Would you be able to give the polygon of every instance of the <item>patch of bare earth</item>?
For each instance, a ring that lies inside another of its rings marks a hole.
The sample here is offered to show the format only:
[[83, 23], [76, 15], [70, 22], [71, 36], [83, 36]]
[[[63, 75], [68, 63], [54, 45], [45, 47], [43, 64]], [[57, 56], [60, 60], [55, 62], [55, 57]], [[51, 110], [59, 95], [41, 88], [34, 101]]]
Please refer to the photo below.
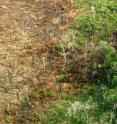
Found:
[[62, 64], [58, 63], [60, 58], [55, 57], [54, 59], [50, 52], [48, 54], [48, 48], [51, 48], [52, 45], [56, 43], [61, 42], [61, 36], [65, 33], [67, 33], [67, 29], [68, 25], [72, 22], [75, 12], [73, 8], [71, 3], [66, 0], [28, 0], [0, 0], [0, 111], [1, 115], [7, 110], [12, 107], [20, 105], [23, 100], [31, 90], [32, 88], [37, 87], [41, 85], [47, 84], [46, 86], [52, 85], [52, 82], [56, 82], [56, 78], [52, 76], [56, 73], [57, 66], [57, 62], [60, 66], [65, 63], [60, 60]]

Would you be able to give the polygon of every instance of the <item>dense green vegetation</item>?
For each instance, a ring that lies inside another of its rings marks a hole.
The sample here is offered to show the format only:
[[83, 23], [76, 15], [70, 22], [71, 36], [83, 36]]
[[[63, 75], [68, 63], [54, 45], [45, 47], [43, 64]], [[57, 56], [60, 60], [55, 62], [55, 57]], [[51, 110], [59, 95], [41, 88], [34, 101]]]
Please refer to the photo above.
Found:
[[[117, 63], [117, 59], [116, 50], [113, 46], [113, 45], [108, 44], [109, 38], [114, 34], [112, 33], [116, 32], [117, 26], [117, 2], [113, 0], [101, 0], [97, 1], [93, 0], [89, 1], [82, 0], [84, 1], [76, 0], [78, 7], [82, 8], [84, 13], [84, 16], [81, 17], [76, 20], [75, 24], [72, 25], [73, 30], [74, 28], [78, 32], [76, 36], [78, 40], [76, 40], [77, 43], [81, 43], [85, 44], [86, 42], [90, 42], [97, 43], [97, 45], [99, 45], [98, 49], [99, 51], [97, 52], [101, 53], [101, 57], [102, 55], [100, 62], [94, 63], [97, 65], [93, 65], [101, 69], [101, 75], [97, 75], [101, 78], [101, 83], [110, 83], [112, 82], [108, 80], [113, 80], [113, 79], [108, 79], [113, 77], [110, 76], [115, 76], [114, 78], [114, 81], [116, 77]], [[94, 70], [96, 69], [95, 67]], [[111, 71], [113, 72], [108, 72]], [[95, 53], [95, 50], [94, 51]]]
[[[84, 124], [116, 124], [117, 122], [117, 53], [116, 48], [113, 44], [109, 44], [110, 39], [117, 30], [117, 1], [115, 0], [89, 0], [91, 1], [83, 0], [76, 0], [77, 6], [83, 13], [83, 14], [80, 18], [78, 17], [75, 22], [71, 27], [74, 30], [76, 30], [75, 39], [75, 43], [82, 46], [82, 47], [87, 43], [94, 42], [92, 43], [97, 44], [98, 48], [98, 53], [100, 53], [102, 57], [101, 56], [100, 61], [99, 61], [93, 65], [91, 65], [92, 73], [92, 82], [96, 84], [95, 87], [90, 86], [85, 84], [82, 84], [82, 88], [83, 88], [85, 92], [81, 93], [77, 93], [76, 95], [72, 96], [67, 96], [66, 99], [61, 102], [60, 102], [47, 112], [46, 116], [40, 119], [42, 122], [50, 124]], [[62, 81], [65, 77], [65, 73], [62, 73], [60, 77]], [[60, 51], [61, 53], [62, 49], [60, 46], [56, 46], [56, 49]], [[92, 51], [96, 53], [96, 50]]]
[[86, 93], [79, 94], [79, 93], [74, 96], [70, 97], [69, 96], [63, 101], [54, 106], [51, 110], [47, 112], [47, 114], [41, 121], [45, 123], [52, 124], [56, 124], [54, 123], [60, 124], [58, 123], [67, 124], [116, 124], [117, 108], [116, 104], [117, 100], [117, 88], [112, 88], [110, 89], [104, 85], [96, 86], [98, 87], [93, 88], [90, 86], [84, 85], [84, 87], [86, 91]]

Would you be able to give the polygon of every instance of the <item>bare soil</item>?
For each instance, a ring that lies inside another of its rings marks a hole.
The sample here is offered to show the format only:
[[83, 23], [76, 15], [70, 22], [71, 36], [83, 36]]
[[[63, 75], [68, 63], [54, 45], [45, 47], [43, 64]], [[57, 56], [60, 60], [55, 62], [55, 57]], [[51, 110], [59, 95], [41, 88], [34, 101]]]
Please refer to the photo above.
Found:
[[[67, 28], [73, 20], [74, 15], [75, 11], [72, 7], [72, 3], [65, 0], [27, 0], [0, 0], [0, 112], [1, 114], [10, 107], [19, 105], [31, 90], [32, 87], [36, 87], [42, 84], [54, 82], [56, 80], [53, 76], [57, 67], [54, 62], [58, 62], [60, 66], [60, 62], [57, 60], [61, 58], [55, 58], [53, 59], [52, 55], [48, 51], [48, 47], [50, 48], [54, 44], [60, 42], [61, 36], [65, 33], [67, 33]], [[55, 61], [50, 61], [50, 59], [53, 60]]]

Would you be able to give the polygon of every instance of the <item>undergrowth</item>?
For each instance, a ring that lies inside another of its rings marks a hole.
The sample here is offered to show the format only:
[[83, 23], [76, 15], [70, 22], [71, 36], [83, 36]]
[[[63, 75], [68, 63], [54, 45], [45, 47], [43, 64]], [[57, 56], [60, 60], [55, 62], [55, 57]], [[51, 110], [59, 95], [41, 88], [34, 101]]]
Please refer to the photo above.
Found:
[[[89, 62], [90, 76], [91, 86], [87, 84], [81, 82], [76, 85], [80, 86], [79, 85], [83, 86], [79, 88], [83, 89], [82, 93], [78, 92], [71, 96], [67, 95], [62, 99], [58, 98], [58, 102], [52, 107], [43, 114], [45, 115], [40, 115], [34, 108], [33, 110], [34, 114], [29, 111], [30, 115], [34, 116], [35, 123], [40, 124], [117, 124], [117, 50], [113, 47], [114, 46], [108, 42], [113, 33], [117, 31], [117, 1], [115, 0], [75, 0], [77, 4], [77, 8], [83, 12], [83, 16], [77, 17], [75, 22], [69, 27], [76, 31], [73, 39], [70, 39], [71, 44], [73, 42], [72, 51], [75, 45], [76, 49], [82, 48], [91, 43], [96, 45], [96, 49], [93, 50], [92, 53], [98, 52], [101, 56], [100, 60], [91, 64]], [[32, 97], [32, 101], [36, 101], [35, 104], [37, 103], [37, 109], [39, 106], [38, 104], [44, 104], [38, 101], [41, 100], [46, 99], [46, 101], [53, 100], [54, 94], [50, 90], [37, 94], [33, 93]], [[66, 43], [56, 44], [53, 48], [54, 52], [63, 57], [66, 62], [68, 61], [67, 59], [68, 49]], [[61, 73], [59, 76], [59, 82], [65, 82], [68, 75], [67, 69], [66, 68], [61, 71]]]
[[[96, 84], [95, 87], [90, 86], [85, 84], [82, 85], [85, 92], [81, 94], [79, 92], [78, 94], [71, 97], [68, 96], [67, 98], [60, 102], [47, 112], [46, 116], [41, 120], [45, 123], [52, 124], [85, 124], [116, 124], [117, 122], [117, 68], [117, 53], [116, 49], [112, 45], [108, 43], [109, 39], [113, 34], [113, 33], [117, 31], [117, 2], [114, 0], [98, 0], [100, 1], [92, 0], [89, 1], [85, 0], [76, 0], [77, 6], [85, 13], [84, 16], [78, 17], [73, 25], [71, 25], [71, 28], [77, 32], [75, 35], [75, 43], [84, 46], [90, 42], [94, 42], [93, 43], [98, 45], [98, 52], [100, 52], [102, 60], [99, 61], [93, 65], [92, 64], [93, 70], [91, 74], [92, 78], [92, 82]], [[62, 74], [62, 78], [63, 80], [63, 76]]]
[[45, 123], [52, 124], [56, 124], [54, 123], [60, 124], [58, 123], [65, 124], [116, 124], [117, 118], [117, 96], [116, 98], [117, 92], [117, 88], [113, 88], [107, 89], [109, 88], [104, 85], [96, 86], [94, 89], [92, 86], [84, 85], [85, 91], [87, 92], [80, 94], [79, 93], [74, 96], [69, 96], [64, 100], [55, 105], [55, 106], [48, 111], [46, 115], [41, 121]]

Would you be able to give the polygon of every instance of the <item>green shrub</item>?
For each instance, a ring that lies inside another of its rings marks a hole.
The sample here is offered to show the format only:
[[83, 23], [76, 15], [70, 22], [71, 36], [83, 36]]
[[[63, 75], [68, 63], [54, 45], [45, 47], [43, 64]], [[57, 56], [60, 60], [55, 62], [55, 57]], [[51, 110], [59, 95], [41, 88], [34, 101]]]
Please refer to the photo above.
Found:
[[43, 92], [42, 91], [41, 96], [46, 97], [53, 97], [53, 93], [49, 90]]
[[68, 73], [66, 68], [63, 68], [61, 71], [59, 79], [60, 82], [65, 81], [67, 79], [67, 75]]
[[60, 53], [63, 52], [63, 46], [61, 44], [57, 44], [53, 46], [53, 48], [56, 52]]
[[[104, 54], [104, 58], [103, 62], [101, 66], [104, 68], [105, 68], [105, 79], [106, 77], [105, 81], [109, 80], [110, 77], [111, 83], [111, 84], [116, 82], [114, 77], [117, 75], [115, 72], [117, 71], [117, 57], [115, 48], [114, 48], [106, 43], [104, 43], [101, 48]], [[104, 75], [103, 73], [102, 75]]]
[[117, 2], [113, 1], [103, 0], [98, 1], [94, 0], [89, 1], [89, 2], [85, 0], [76, 0], [76, 1], [79, 5], [86, 6], [85, 15], [80, 18], [78, 16], [78, 18], [75, 23], [75, 24], [72, 25], [72, 28], [76, 30], [86, 38], [87, 38], [87, 40], [91, 38], [91, 37], [95, 35], [95, 40], [108, 40], [108, 39], [117, 28], [117, 17], [116, 10]]
[[116, 87], [117, 87], [117, 76], [114, 76], [113, 79], [113, 86]]
[[92, 68], [93, 72], [92, 70], [92, 77], [94, 78], [90, 79], [95, 83], [103, 83], [109, 86], [112, 86], [113, 82], [114, 75], [115, 76], [117, 75], [116, 70], [117, 72], [117, 60], [116, 49], [108, 44], [106, 41], [101, 41], [99, 44], [98, 48], [99, 48], [100, 57], [99, 60], [100, 58], [99, 62], [95, 63], [93, 67], [92, 65], [93, 70]]
[[[77, 21], [70, 27], [78, 32], [76, 37], [76, 41], [81, 45], [89, 41], [95, 42], [95, 41], [99, 43], [99, 52], [102, 53], [101, 58], [103, 60], [98, 60], [102, 62], [100, 63], [97, 62], [97, 68], [96, 68], [93, 70], [97, 69], [96, 75], [97, 75], [94, 80], [96, 81], [94, 82], [104, 83], [109, 85], [112, 84], [113, 80], [113, 77], [117, 75], [115, 73], [117, 69], [117, 57], [115, 48], [109, 45], [107, 42], [112, 35], [117, 29], [117, 1], [113, 0], [109, 1], [110, 0], [98, 0], [100, 1], [92, 0], [89, 1], [85, 0], [76, 0], [78, 7], [82, 8], [84, 13], [82, 17], [77, 17], [79, 18], [75, 20]], [[100, 66], [100, 67], [98, 66], [99, 64]]]
[[78, 19], [78, 23], [77, 21], [73, 26], [73, 27], [75, 30], [79, 30], [80, 32], [84, 34], [84, 37], [90, 37], [95, 33], [97, 33], [100, 29], [99, 24], [98, 26], [97, 22], [94, 21], [92, 17], [88, 16], [86, 16], [84, 17], [79, 20]]

